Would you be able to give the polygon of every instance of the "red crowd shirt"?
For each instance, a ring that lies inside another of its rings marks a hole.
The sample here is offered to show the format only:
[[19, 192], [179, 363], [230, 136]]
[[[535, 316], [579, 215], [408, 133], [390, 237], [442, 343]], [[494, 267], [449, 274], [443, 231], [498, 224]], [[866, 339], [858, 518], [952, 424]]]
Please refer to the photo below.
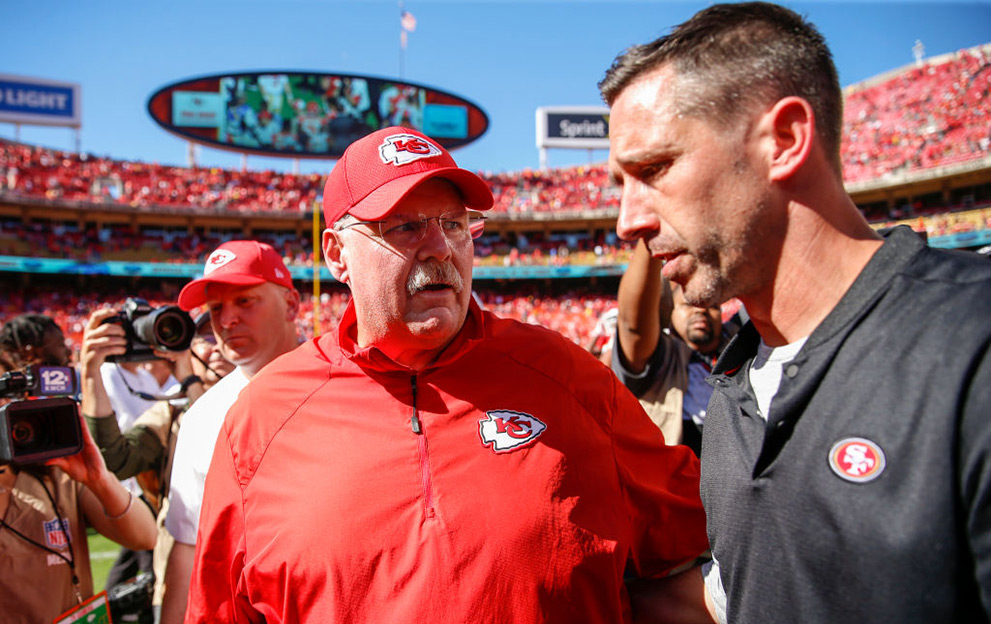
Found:
[[415, 374], [373, 348], [357, 348], [354, 304], [348, 309], [337, 332], [309, 342], [269, 365], [252, 380], [226, 417], [207, 480], [186, 622], [563, 622], [628, 622], [628, 600], [622, 578], [628, 565], [639, 577], [661, 576], [707, 549], [697, 460], [687, 448], [665, 446], [658, 430], [608, 368], [573, 344], [548, 330], [484, 313], [472, 302], [465, 328], [433, 365]]

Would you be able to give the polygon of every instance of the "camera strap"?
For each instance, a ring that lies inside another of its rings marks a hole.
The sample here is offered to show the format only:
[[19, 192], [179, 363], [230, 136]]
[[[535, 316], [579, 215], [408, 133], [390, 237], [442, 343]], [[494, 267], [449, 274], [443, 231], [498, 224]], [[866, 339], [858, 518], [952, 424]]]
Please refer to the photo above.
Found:
[[191, 355], [198, 361], [210, 372], [212, 372], [217, 379], [221, 379], [224, 375], [218, 373], [215, 369], [211, 367], [208, 361], [206, 361], [197, 354], [191, 351]]
[[[133, 395], [148, 401], [171, 401], [177, 399], [184, 398], [191, 382], [203, 380], [193, 374], [181, 383], [180, 389], [176, 392], [168, 395], [155, 395], [141, 391], [135, 390], [130, 384], [117, 363], [117, 371], [127, 390]], [[208, 370], [213, 373], [218, 378], [223, 377], [205, 361], [195, 353], [191, 353], [192, 357], [199, 361]]]
[[129, 384], [118, 363], [117, 367], [117, 371], [126, 388], [131, 394], [147, 401], [169, 401], [181, 398], [185, 396], [185, 389], [183, 388], [177, 392], [169, 395], [156, 395], [134, 389], [130, 384]]
[[77, 602], [81, 604], [83, 600], [80, 589], [80, 583], [75, 566], [75, 558], [72, 540], [63, 517], [59, 510], [53, 495], [46, 485], [43, 479], [37, 475], [30, 473], [39, 483], [44, 490], [52, 505], [55, 515], [59, 522], [59, 526], [66, 540], [69, 551], [69, 558], [62, 553], [25, 535], [7, 523], [4, 519], [0, 518], [0, 527], [7, 529], [18, 537], [44, 551], [57, 556], [66, 562], [70, 568], [71, 576]]

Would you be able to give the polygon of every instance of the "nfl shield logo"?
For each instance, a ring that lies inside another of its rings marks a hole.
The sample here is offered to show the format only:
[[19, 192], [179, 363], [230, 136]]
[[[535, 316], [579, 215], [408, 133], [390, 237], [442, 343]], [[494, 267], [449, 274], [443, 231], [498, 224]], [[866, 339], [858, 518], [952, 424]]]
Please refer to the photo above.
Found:
[[64, 523], [66, 530], [69, 531], [69, 519], [64, 519], [60, 522], [59, 518], [56, 518], [51, 521], [43, 523], [47, 545], [51, 548], [56, 549], [63, 549], [67, 547], [69, 542], [68, 536], [62, 531], [62, 524]]

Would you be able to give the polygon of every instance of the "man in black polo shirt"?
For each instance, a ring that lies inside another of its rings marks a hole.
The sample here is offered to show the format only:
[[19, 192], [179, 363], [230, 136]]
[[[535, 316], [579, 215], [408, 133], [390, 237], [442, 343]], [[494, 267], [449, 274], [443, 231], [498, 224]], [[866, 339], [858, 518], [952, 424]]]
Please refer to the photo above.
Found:
[[616, 60], [599, 87], [610, 106], [610, 172], [623, 191], [617, 231], [625, 239], [643, 239], [652, 256], [664, 261], [663, 275], [682, 286], [686, 301], [705, 306], [738, 296], [752, 319], [723, 354], [710, 379], [714, 387], [703, 436], [702, 493], [714, 562], [704, 581], [722, 619], [734, 622], [987, 622], [991, 611], [991, 383], [991, 327], [985, 309], [991, 298], [991, 266], [983, 258], [933, 250], [907, 228], [897, 228], [882, 239], [870, 228], [844, 189], [839, 156], [843, 101], [830, 51], [814, 27], [789, 10], [765, 2], [711, 6], [657, 41], [630, 49]]

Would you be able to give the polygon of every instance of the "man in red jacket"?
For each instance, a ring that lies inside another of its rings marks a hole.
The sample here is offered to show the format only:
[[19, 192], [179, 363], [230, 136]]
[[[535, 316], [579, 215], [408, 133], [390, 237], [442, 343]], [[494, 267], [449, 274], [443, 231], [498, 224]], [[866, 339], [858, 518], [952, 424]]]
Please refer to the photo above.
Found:
[[494, 199], [481, 178], [459, 167], [443, 148], [420, 132], [394, 126], [371, 134], [350, 146], [329, 176], [323, 196], [327, 222], [322, 247], [334, 277], [350, 286], [353, 300], [337, 329], [276, 360], [249, 383], [224, 422], [207, 480], [187, 622], [619, 622], [633, 619], [625, 576], [660, 580], [648, 586], [662, 595], [701, 597], [701, 576], [691, 566], [707, 548], [695, 457], [686, 448], [664, 446], [659, 432], [613, 374], [582, 349], [551, 331], [484, 313], [471, 298], [472, 241]]

